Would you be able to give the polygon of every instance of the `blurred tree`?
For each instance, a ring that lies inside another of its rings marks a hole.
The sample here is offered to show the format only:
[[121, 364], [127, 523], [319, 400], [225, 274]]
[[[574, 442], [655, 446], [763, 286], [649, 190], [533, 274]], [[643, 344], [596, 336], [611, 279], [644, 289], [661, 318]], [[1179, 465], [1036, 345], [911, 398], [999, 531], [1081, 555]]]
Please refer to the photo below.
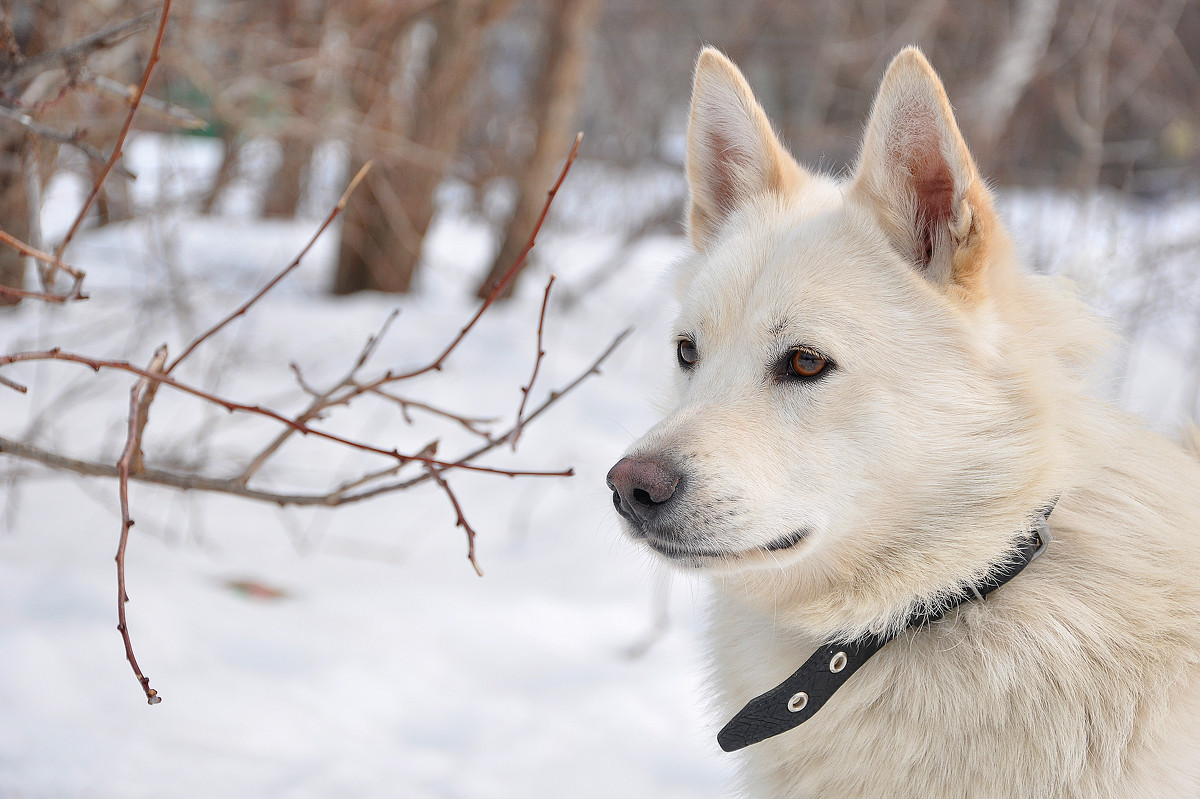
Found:
[[[313, 138], [293, 125], [287, 125], [277, 134], [281, 152], [281, 162], [266, 190], [263, 212], [264, 216], [289, 218], [295, 215], [314, 150]], [[322, 19], [326, 4], [320, 0], [275, 0], [272, 4], [275, 24], [288, 51], [286, 64], [312, 57], [319, 50], [323, 33]], [[314, 99], [314, 76], [311, 70], [305, 70], [284, 81], [290, 113], [295, 119], [313, 115], [310, 107]]]
[[[371, 158], [377, 164], [347, 207], [333, 290], [338, 295], [364, 290], [407, 292], [419, 265], [423, 240], [433, 215], [433, 195], [457, 149], [470, 109], [469, 85], [482, 63], [484, 35], [489, 25], [509, 10], [515, 0], [442, 0], [431, 5], [418, 19], [427, 28], [414, 30], [406, 60], [410, 75], [416, 77], [407, 103], [397, 102], [395, 45], [414, 20], [405, 14], [391, 25], [381, 25], [378, 12], [368, 14], [359, 28], [367, 35], [368, 62], [351, 78], [351, 96], [364, 120], [406, 140], [408, 146], [398, 153], [352, 143], [352, 170]], [[430, 39], [426, 58], [419, 58], [420, 35], [427, 32]]]
[[[30, 200], [25, 184], [29, 149], [38, 146], [22, 128], [6, 128], [0, 137], [0, 155], [7, 167], [0, 170], [0, 228], [23, 241], [30, 240]], [[0, 5], [0, 65], [5, 66], [43, 51], [47, 47], [46, 32], [57, 28], [55, 22], [59, 14], [58, 4], [50, 0], [11, 0]], [[23, 288], [27, 259], [10, 247], [0, 247], [0, 284], [16, 288]], [[0, 298], [0, 305], [16, 303]]]
[[[477, 288], [477, 296], [483, 300], [515, 261], [526, 242], [544, 203], [546, 188], [550, 186], [573, 133], [578, 101], [589, 61], [590, 41], [602, 0], [553, 0], [546, 15], [542, 66], [537, 79], [529, 114], [537, 127], [533, 152], [518, 173], [515, 208], [502, 234], [499, 250], [487, 275]], [[501, 297], [511, 296], [515, 285], [515, 281], [509, 283]]]
[[1014, 21], [990, 71], [984, 75], [971, 94], [971, 99], [974, 106], [967, 115], [971, 120], [972, 147], [977, 157], [985, 153], [990, 155], [1004, 131], [1018, 102], [1037, 73], [1049, 45], [1058, 11], [1059, 0], [1020, 0]]

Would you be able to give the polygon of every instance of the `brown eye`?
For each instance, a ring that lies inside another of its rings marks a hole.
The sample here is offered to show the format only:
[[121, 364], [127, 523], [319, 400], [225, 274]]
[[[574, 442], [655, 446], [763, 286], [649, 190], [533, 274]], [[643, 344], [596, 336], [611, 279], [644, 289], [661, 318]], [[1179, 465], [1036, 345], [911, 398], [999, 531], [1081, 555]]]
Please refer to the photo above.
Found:
[[699, 356], [694, 340], [683, 338], [677, 342], [677, 356], [680, 366], [686, 369], [692, 368], [698, 362]]
[[812, 350], [800, 348], [791, 352], [788, 362], [788, 376], [803, 378], [814, 378], [824, 371], [828, 364], [827, 358]]

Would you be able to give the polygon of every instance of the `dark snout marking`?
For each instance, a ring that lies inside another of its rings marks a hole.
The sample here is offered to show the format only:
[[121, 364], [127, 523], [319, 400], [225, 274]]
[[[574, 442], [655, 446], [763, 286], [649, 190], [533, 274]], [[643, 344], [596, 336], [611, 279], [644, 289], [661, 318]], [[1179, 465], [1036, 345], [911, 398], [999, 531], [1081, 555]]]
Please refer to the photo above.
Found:
[[807, 530], [796, 530], [789, 534], [773, 541], [761, 548], [769, 552], [779, 551], [790, 548], [797, 544], [805, 538], [807, 534]]
[[680, 481], [680, 474], [660, 461], [646, 458], [622, 458], [607, 474], [607, 485], [614, 492], [613, 497], [614, 506], [621, 515], [634, 522], [647, 522], [655, 518], [674, 496]]

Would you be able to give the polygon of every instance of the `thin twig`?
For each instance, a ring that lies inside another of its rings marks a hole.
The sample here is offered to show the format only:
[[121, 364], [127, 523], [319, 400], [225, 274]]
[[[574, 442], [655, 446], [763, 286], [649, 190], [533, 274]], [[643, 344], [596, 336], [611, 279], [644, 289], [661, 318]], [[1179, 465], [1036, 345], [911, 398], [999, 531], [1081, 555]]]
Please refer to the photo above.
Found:
[[27, 298], [30, 299], [36, 299], [56, 303], [64, 303], [69, 299], [68, 297], [29, 290], [19, 289], [0, 284], [0, 297], [10, 298], [18, 300]]
[[439, 474], [439, 470], [433, 467], [428, 467], [426, 472], [433, 481], [443, 490], [450, 502], [456, 514], [456, 526], [462, 526], [466, 535], [468, 546], [467, 557], [478, 576], [483, 578], [484, 574], [477, 560], [475, 545], [476, 533], [467, 520], [460, 504], [446, 480]]
[[164, 0], [157, 34], [141, 81], [134, 96], [129, 101], [129, 110], [123, 125], [114, 144], [108, 160], [97, 177], [90, 193], [64, 238], [55, 251], [55, 255], [60, 258], [74, 237], [99, 193], [104, 182], [115, 164], [123, 154], [123, 146], [142, 98], [148, 85], [153, 70], [158, 61], [172, 0]]
[[523, 414], [538, 373], [542, 360], [546, 354], [543, 348], [543, 334], [544, 322], [550, 294], [556, 276], [551, 274], [547, 283], [541, 306], [537, 331], [537, 349], [533, 369], [528, 385], [521, 387], [522, 397], [516, 416], [516, 422], [511, 442], [512, 451], [516, 450], [523, 426]]
[[[369, 337], [350, 370], [333, 388], [326, 392], [319, 392], [307, 385], [298, 366], [293, 363], [291, 367], [301, 388], [314, 397], [309, 406], [294, 419], [301, 425], [318, 418], [323, 411], [330, 406], [330, 396], [351, 384], [357, 372], [368, 360], [399, 313], [399, 309], [394, 309], [385, 320], [375, 335]], [[246, 467], [237, 478], [244, 486], [282, 446], [296, 430], [290, 427], [280, 432]]]
[[[632, 328], [625, 328], [590, 366], [562, 389], [550, 392], [546, 400], [524, 418], [526, 426], [556, 403], [590, 376], [600, 375], [600, 367], [628, 335], [632, 332]], [[358, 501], [394, 491], [410, 488], [429, 479], [428, 474], [422, 474], [407, 480], [378, 487], [348, 498], [348, 500]], [[515, 431], [515, 427], [457, 459], [456, 463], [467, 463], [491, 451], [507, 442]]]
[[244, 314], [269, 291], [298, 266], [318, 239], [344, 209], [350, 196], [368, 173], [373, 162], [367, 162], [354, 177], [333, 209], [293, 261], [277, 274], [252, 297], [235, 310], [192, 341], [184, 350], [164, 371], [169, 375], [175, 368], [204, 342], [238, 317]]
[[[427, 365], [405, 373], [396, 374], [389, 370], [374, 380], [362, 383], [355, 383], [352, 388], [335, 397], [329, 396], [323, 408], [349, 404], [354, 399], [366, 393], [375, 393], [392, 399], [396, 398], [379, 390], [385, 385], [413, 378], [440, 369], [445, 361], [519, 272], [533, 247], [555, 197], [577, 157], [583, 134], [578, 133], [556, 181], [547, 193], [547, 198], [540, 215], [523, 249], [507, 272], [495, 286], [470, 320], [436, 358]], [[333, 389], [331, 395], [339, 389]]]
[[[524, 248], [508, 271], [481, 305], [472, 319], [461, 330], [435, 361], [425, 367], [406, 373], [397, 375], [389, 371], [376, 380], [361, 384], [353, 383], [358, 368], [353, 369], [343, 382], [329, 391], [318, 395], [313, 391], [314, 401], [297, 420], [306, 421], [327, 408], [346, 404], [365, 393], [374, 393], [401, 404], [402, 410], [406, 405], [419, 406], [381, 390], [383, 385], [415, 377], [433, 370], [440, 370], [444, 362], [519, 271], [533, 247], [556, 194], [577, 157], [582, 137], [580, 132], [575, 140], [558, 178], [547, 194], [547, 200]], [[243, 471], [243, 479], [248, 480], [293, 432], [285, 430]], [[475, 420], [423, 406], [428, 410], [456, 420], [473, 433], [489, 438], [487, 433], [474, 427]], [[343, 208], [350, 193], [363, 175], [360, 171], [326, 224]], [[260, 296], [292, 268], [294, 263], [235, 314], [242, 313]], [[348, 391], [335, 397], [338, 391], [349, 386], [354, 386]], [[213, 332], [229, 320], [215, 327]]]
[[490, 441], [492, 437], [490, 432], [477, 425], [494, 423], [498, 419], [491, 417], [470, 417], [458, 414], [424, 403], [395, 395], [381, 388], [373, 388], [372, 394], [396, 403], [400, 408], [406, 422], [412, 425], [413, 421], [408, 414], [409, 407], [415, 409], [456, 422], [469, 432], [475, 435]]
[[[427, 472], [406, 481], [393, 483], [356, 493], [346, 493], [351, 489], [363, 484], [363, 478], [351, 481], [326, 494], [293, 494], [250, 488], [235, 478], [220, 478], [148, 468], [139, 473], [129, 475], [131, 480], [183, 490], [193, 490], [227, 494], [284, 506], [311, 507], [315, 506], [332, 507], [364, 501], [409, 488], [430, 479]], [[119, 470], [110, 464], [75, 459], [28, 444], [0, 436], [0, 454], [36, 462], [53, 469], [71, 472], [79, 475], [111, 478], [119, 476]], [[631, 331], [627, 330], [620, 334], [590, 366], [562, 389], [551, 392], [547, 399], [524, 419], [527, 425], [590, 376], [598, 374], [601, 365]], [[462, 464], [475, 459], [503, 444], [510, 432], [505, 435], [456, 459], [455, 464]], [[400, 466], [393, 466], [386, 470], [363, 476], [373, 480], [393, 472]]]
[[70, 69], [76, 64], [98, 50], [109, 48], [132, 35], [148, 27], [160, 10], [152, 9], [135, 17], [84, 37], [68, 45], [44, 52], [0, 69], [0, 85], [6, 86], [24, 81], [46, 71], [58, 68]]
[[16, 353], [0, 356], [0, 366], [14, 363], [49, 360], [59, 360], [82, 364], [97, 372], [107, 369], [127, 372], [154, 380], [178, 390], [220, 406], [231, 412], [244, 412], [269, 418], [295, 429], [302, 434], [314, 436], [355, 449], [395, 459], [401, 463], [418, 462], [444, 468], [456, 468], [511, 476], [544, 476], [548, 477], [571, 476], [574, 470], [548, 471], [514, 471], [461, 463], [452, 463], [411, 455], [405, 455], [394, 449], [389, 450], [349, 439], [307, 426], [270, 409], [225, 399], [160, 373], [154, 373], [122, 360], [102, 360], [63, 351], [59, 348], [41, 351]]
[[140, 437], [143, 427], [140, 419], [143, 408], [142, 394], [149, 389], [153, 379], [149, 377], [137, 381], [130, 393], [127, 442], [118, 463], [119, 497], [122, 521], [119, 543], [115, 559], [117, 574], [118, 602], [118, 626], [124, 645], [127, 659], [151, 706], [162, 701], [156, 690], [150, 687], [149, 680], [142, 672], [134, 654], [128, 628], [125, 606], [128, 601], [125, 579], [125, 556], [129, 533], [134, 523], [129, 510], [128, 485], [134, 462], [140, 450]]
[[[375, 481], [383, 477], [396, 474], [403, 466], [395, 465], [390, 467], [369, 472], [351, 480], [346, 481], [337, 486], [337, 488], [332, 491], [329, 496], [339, 497], [347, 494], [352, 490], [361, 486]], [[436, 449], [436, 440], [433, 444], [434, 449]]]
[[[26, 113], [0, 104], [0, 119], [5, 119], [28, 130], [38, 137], [77, 149], [90, 159], [100, 164], [105, 164], [107, 160], [105, 155], [82, 139], [82, 130], [77, 130], [72, 133], [66, 133], [39, 122]], [[116, 172], [127, 179], [136, 179], [136, 175], [123, 166], [116, 166]]]
[[20, 393], [24, 394], [28, 392], [28, 387], [4, 377], [0, 375], [0, 384], [6, 387], [14, 390]]
[[48, 265], [50, 269], [44, 271], [43, 282], [44, 286], [53, 285], [54, 271], [61, 270], [72, 276], [74, 281], [70, 290], [65, 295], [58, 295], [25, 291], [8, 287], [0, 287], [0, 289], [15, 293], [6, 296], [29, 297], [54, 302], [62, 302], [87, 299], [87, 295], [82, 293], [82, 283], [85, 276], [84, 272], [66, 264], [58, 257], [35, 248], [0, 229], [0, 241], [21, 253]]
[[[155, 398], [160, 384], [157, 379], [151, 380], [143, 379], [144, 386], [142, 390], [138, 410], [138, 424], [136, 432], [136, 439], [138, 446], [134, 453], [130, 466], [131, 472], [136, 473], [142, 471], [144, 467], [141, 446], [145, 427], [148, 421], [150, 405]], [[149, 371], [153, 373], [161, 373], [167, 358], [168, 352], [167, 344], [163, 344], [155, 352], [148, 367]]]
[[[151, 96], [143, 96], [141, 101], [144, 108], [168, 119], [178, 127], [189, 130], [208, 129], [209, 123], [186, 108]], [[122, 83], [104, 75], [88, 74], [82, 78], [82, 82], [97, 89], [122, 98], [130, 102], [136, 94], [136, 87]]]
[[304, 378], [299, 366], [294, 362], [289, 362], [289, 368], [293, 373], [296, 380], [301, 390], [313, 397], [318, 397], [322, 395], [320, 391], [308, 384]]
[[[217, 478], [193, 474], [186, 474], [159, 469], [146, 468], [140, 473], [130, 475], [130, 480], [163, 486], [185, 491], [202, 491], [227, 494], [284, 506], [332, 506], [345, 501], [326, 501], [326, 495], [289, 494], [246, 488], [230, 478]], [[0, 437], [0, 453], [24, 460], [36, 462], [53, 469], [90, 477], [116, 478], [120, 475], [119, 469], [114, 465], [73, 458], [49, 451], [30, 444]]]
[[583, 135], [581, 131], [576, 137], [557, 179], [547, 193], [547, 198], [529, 238], [513, 264], [504, 275], [494, 286], [475, 314], [443, 351], [431, 363], [410, 372], [396, 375], [389, 375], [383, 382], [393, 382], [408, 379], [432, 371], [440, 370], [445, 361], [516, 276], [524, 265], [530, 252], [535, 245], [537, 237], [558, 191], [577, 157]]
[[44, 252], [29, 245], [0, 229], [0, 241], [17, 250], [23, 254], [32, 257], [67, 273], [78, 281], [82, 280], [86, 273], [63, 262], [60, 257]]

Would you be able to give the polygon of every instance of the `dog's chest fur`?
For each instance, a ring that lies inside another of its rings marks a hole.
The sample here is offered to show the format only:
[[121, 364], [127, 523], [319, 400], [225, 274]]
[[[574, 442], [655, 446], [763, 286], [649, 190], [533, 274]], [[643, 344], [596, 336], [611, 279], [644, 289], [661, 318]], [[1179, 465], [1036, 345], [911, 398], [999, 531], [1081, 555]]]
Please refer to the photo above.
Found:
[[[1200, 598], [1196, 590], [1197, 561], [1193, 552], [1179, 558], [1139, 530], [1078, 530], [1090, 514], [1064, 506], [1052, 518], [1055, 537], [1051, 553], [983, 602], [969, 602], [934, 624], [906, 632], [883, 648], [806, 724], [744, 750], [742, 768], [751, 796], [784, 799], [835, 796], [1107, 799], [1199, 795], [1200, 783], [1200, 679], [1196, 678], [1200, 648]], [[824, 641], [803, 633], [786, 618], [741, 604], [735, 590], [717, 590], [710, 633], [718, 718], [727, 719], [750, 698], [782, 681]], [[1139, 501], [1107, 495], [1108, 486], [1076, 495], [1100, 515]], [[1147, 525], [1159, 520], [1151, 513], [1142, 518]], [[1150, 485], [1124, 487], [1152, 491]]]

